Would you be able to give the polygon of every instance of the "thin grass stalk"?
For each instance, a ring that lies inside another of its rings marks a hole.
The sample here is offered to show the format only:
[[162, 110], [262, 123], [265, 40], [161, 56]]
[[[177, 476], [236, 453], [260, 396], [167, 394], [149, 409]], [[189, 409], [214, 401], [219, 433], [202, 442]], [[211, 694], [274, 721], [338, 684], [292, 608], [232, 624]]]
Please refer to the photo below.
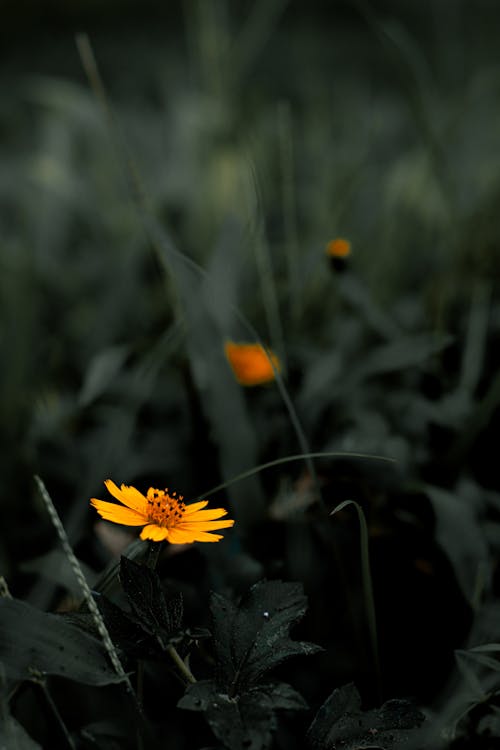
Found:
[[353, 452], [314, 452], [310, 453], [302, 453], [283, 457], [261, 464], [238, 475], [214, 487], [195, 498], [196, 502], [207, 498], [223, 490], [236, 483], [267, 469], [281, 465], [298, 461], [304, 461], [308, 459], [319, 458], [359, 458], [367, 460], [383, 461], [391, 463], [395, 463], [396, 459], [375, 455], [365, 454]]
[[377, 624], [369, 552], [369, 542], [368, 529], [365, 516], [363, 510], [359, 504], [352, 500], [346, 500], [338, 505], [329, 515], [333, 515], [350, 505], [354, 506], [357, 512], [360, 528], [360, 550], [363, 592], [368, 627], [373, 661], [374, 665], [375, 679], [378, 693], [380, 700], [382, 695], [381, 682], [381, 674], [378, 645]]
[[262, 294], [262, 298], [272, 345], [279, 354], [285, 367], [285, 351], [283, 327], [281, 321], [277, 294], [269, 248], [265, 231], [263, 216], [261, 191], [253, 161], [249, 159], [249, 167], [252, 178], [252, 184], [255, 196], [255, 214], [253, 218], [255, 225], [255, 256]]
[[299, 249], [296, 210], [296, 201], [294, 175], [295, 170], [290, 106], [288, 102], [280, 102], [278, 109], [278, 131], [282, 185], [282, 211], [284, 227], [284, 237], [288, 271], [289, 309], [292, 322], [296, 325], [300, 319], [301, 311], [300, 277], [299, 264]]
[[93, 597], [80, 565], [73, 551], [60, 518], [51, 498], [41, 478], [35, 474], [35, 480], [41, 497], [44, 503], [72, 570], [79, 585], [84, 599], [92, 616], [93, 620], [116, 674], [124, 684], [136, 704], [136, 697], [129, 679], [122, 665], [101, 614]]
[[484, 370], [484, 361], [486, 353], [488, 327], [491, 305], [492, 283], [482, 279], [476, 281], [472, 289], [469, 316], [468, 316], [465, 341], [462, 358], [458, 390], [466, 393], [468, 397], [472, 397], [479, 381], [481, 374]]
[[76, 746], [66, 725], [61, 715], [57, 706], [52, 698], [45, 681], [42, 677], [41, 679], [34, 680], [34, 681], [39, 690], [45, 704], [47, 710], [52, 715], [59, 730], [60, 735], [64, 738], [67, 745], [70, 750], [76, 750]]

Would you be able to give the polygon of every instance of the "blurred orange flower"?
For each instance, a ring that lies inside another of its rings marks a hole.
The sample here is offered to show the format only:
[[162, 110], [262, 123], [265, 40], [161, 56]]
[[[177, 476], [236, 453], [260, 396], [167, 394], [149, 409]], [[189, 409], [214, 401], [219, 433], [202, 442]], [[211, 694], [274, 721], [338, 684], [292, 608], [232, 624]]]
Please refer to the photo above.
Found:
[[222, 508], [203, 510], [209, 501], [203, 501], [186, 505], [183, 501], [183, 497], [174, 492], [170, 495], [168, 491], [149, 488], [146, 497], [134, 487], [122, 484], [120, 489], [113, 481], [107, 479], [105, 485], [111, 495], [123, 505], [92, 498], [91, 502], [103, 519], [119, 524], [130, 526], [144, 526], [139, 537], [157, 542], [166, 540], [174, 544], [184, 544], [197, 541], [204, 542], [218, 542], [223, 536], [207, 532], [234, 526], [234, 520], [219, 520], [228, 513]]
[[351, 253], [351, 244], [348, 239], [343, 238], [339, 237], [332, 240], [327, 244], [326, 249], [326, 253], [329, 257], [334, 258], [347, 258]]
[[275, 379], [275, 372], [273, 366], [280, 372], [280, 363], [278, 357], [270, 350], [266, 351], [261, 344], [237, 343], [230, 341], [226, 341], [225, 346], [225, 353], [237, 381], [244, 386], [254, 386], [264, 384]]

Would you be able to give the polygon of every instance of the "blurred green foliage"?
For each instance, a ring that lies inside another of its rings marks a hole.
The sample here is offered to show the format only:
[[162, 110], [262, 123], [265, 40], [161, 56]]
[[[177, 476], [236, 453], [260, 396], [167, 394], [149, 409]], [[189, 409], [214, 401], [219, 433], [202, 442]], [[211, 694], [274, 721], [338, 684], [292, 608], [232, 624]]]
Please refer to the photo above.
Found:
[[[500, 146], [500, 80], [494, 31], [499, 14], [493, 3], [316, 3], [310, 8], [277, 0], [235, 4], [201, 1], [178, 4], [147, 3], [139, 15], [135, 3], [46, 3], [6, 4], [0, 106], [0, 474], [2, 478], [0, 566], [15, 593], [46, 609], [59, 600], [52, 574], [37, 576], [28, 561], [49, 553], [56, 543], [46, 513], [34, 491], [33, 473], [43, 476], [78, 554], [96, 572], [110, 555], [93, 533], [95, 518], [87, 503], [108, 476], [140, 487], [172, 485], [192, 498], [252, 467], [304, 449], [380, 454], [397, 460], [396, 469], [371, 461], [320, 462], [315, 464], [327, 509], [352, 498], [364, 507], [371, 537], [375, 591], [384, 627], [381, 636], [390, 688], [432, 699], [419, 668], [444, 649], [441, 684], [450, 672], [453, 648], [463, 645], [471, 626], [475, 645], [494, 638], [488, 620], [497, 590], [499, 486], [492, 448], [498, 441], [500, 307], [498, 297], [500, 230], [496, 219], [500, 182], [495, 156]], [[350, 627], [347, 613], [335, 634], [324, 597], [336, 564], [319, 515], [303, 516], [311, 491], [309, 475], [300, 463], [256, 475], [227, 489], [227, 499], [238, 525], [211, 560], [210, 583], [239, 591], [262, 575], [302, 580], [311, 599], [312, 640], [331, 639], [344, 656], [325, 660], [324, 670], [369, 681], [343, 640]], [[257, 335], [277, 352], [284, 365], [283, 384], [303, 430], [302, 441], [292, 426], [284, 392], [274, 385], [245, 392], [234, 380], [223, 354], [224, 339], [253, 340]], [[72, 32], [88, 29], [107, 94], [103, 104], [96, 78], [88, 80]], [[325, 244], [338, 234], [349, 238], [354, 250], [343, 273], [330, 268], [324, 253]], [[356, 525], [344, 516], [337, 541], [346, 569], [357, 561]], [[406, 667], [391, 662], [412, 620], [423, 642], [408, 649]], [[350, 571], [343, 587], [355, 590], [360, 577]], [[233, 577], [222, 561], [235, 558], [241, 566]], [[395, 602], [395, 589], [409, 608], [406, 620]]]

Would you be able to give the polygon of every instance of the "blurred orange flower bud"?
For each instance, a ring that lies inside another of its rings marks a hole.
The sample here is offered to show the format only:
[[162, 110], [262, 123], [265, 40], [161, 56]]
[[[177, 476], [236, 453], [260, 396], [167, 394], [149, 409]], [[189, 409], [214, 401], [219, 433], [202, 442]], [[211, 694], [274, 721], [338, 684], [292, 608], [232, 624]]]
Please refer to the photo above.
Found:
[[226, 341], [224, 347], [226, 356], [236, 379], [242, 386], [254, 386], [264, 384], [275, 380], [275, 369], [280, 371], [280, 365], [278, 357], [270, 350], [267, 350], [260, 344], [237, 343], [230, 341]]

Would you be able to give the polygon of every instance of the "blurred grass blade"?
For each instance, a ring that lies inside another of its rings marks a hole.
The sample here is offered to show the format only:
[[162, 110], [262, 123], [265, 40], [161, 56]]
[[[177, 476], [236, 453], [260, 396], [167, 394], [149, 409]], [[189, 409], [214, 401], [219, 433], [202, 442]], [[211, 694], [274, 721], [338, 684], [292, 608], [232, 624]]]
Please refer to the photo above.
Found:
[[277, 22], [288, 4], [289, 0], [254, 0], [250, 7], [250, 11], [247, 20], [232, 45], [230, 55], [237, 67], [238, 78], [241, 80], [250, 70], [255, 60], [257, 60], [275, 27]]
[[354, 309], [358, 311], [367, 325], [383, 338], [391, 340], [400, 334], [399, 328], [393, 320], [376, 304], [367, 287], [363, 284], [359, 278], [351, 273], [345, 273], [338, 281], [338, 286], [339, 292], [343, 299], [351, 305]]
[[369, 541], [368, 530], [365, 516], [361, 507], [357, 502], [350, 500], [346, 500], [338, 505], [329, 515], [333, 515], [351, 505], [355, 507], [358, 517], [360, 528], [360, 547], [363, 589], [369, 634], [375, 671], [375, 679], [380, 698], [381, 692], [381, 675], [378, 646], [377, 625], [369, 553]]
[[118, 374], [122, 368], [129, 353], [129, 346], [111, 346], [100, 352], [92, 358], [85, 374], [85, 378], [78, 399], [81, 407], [86, 407], [103, 393]]
[[252, 177], [252, 184], [255, 201], [249, 201], [254, 207], [254, 215], [250, 218], [253, 224], [254, 244], [254, 251], [260, 283], [262, 296], [272, 347], [279, 355], [286, 370], [284, 336], [280, 313], [272, 263], [264, 225], [261, 192], [253, 159], [249, 159], [249, 166]]
[[296, 211], [295, 178], [295, 169], [291, 109], [288, 102], [282, 101], [278, 106], [277, 114], [282, 186], [282, 208], [284, 228], [284, 240], [288, 271], [288, 287], [290, 316], [293, 323], [297, 324], [300, 318], [302, 306], [302, 299], [300, 279], [299, 254], [299, 246]]
[[431, 503], [436, 519], [436, 539], [448, 557], [453, 566], [457, 580], [466, 599], [473, 607], [476, 597], [478, 572], [484, 569], [489, 570], [489, 553], [485, 538], [476, 512], [468, 497], [461, 497], [459, 492], [453, 493], [433, 485], [426, 485], [425, 490]]
[[379, 461], [385, 461], [394, 463], [394, 459], [385, 457], [360, 453], [338, 452], [311, 452], [287, 456], [267, 462], [248, 470], [213, 488], [197, 497], [196, 501], [204, 499], [248, 477], [270, 468], [289, 463], [300, 461], [307, 461], [314, 458], [356, 458]]
[[465, 391], [468, 395], [472, 396], [476, 388], [484, 368], [484, 359], [486, 351], [486, 344], [492, 287], [491, 283], [481, 280], [476, 282], [473, 288], [466, 333], [465, 345], [463, 351], [459, 388]]

